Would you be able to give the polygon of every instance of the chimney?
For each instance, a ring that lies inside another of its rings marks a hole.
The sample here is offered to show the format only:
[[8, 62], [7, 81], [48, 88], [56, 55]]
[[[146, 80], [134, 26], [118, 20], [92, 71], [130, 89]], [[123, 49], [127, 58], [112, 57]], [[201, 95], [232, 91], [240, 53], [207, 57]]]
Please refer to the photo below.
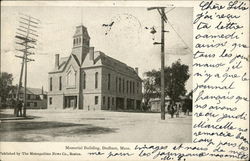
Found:
[[94, 61], [94, 47], [89, 47], [89, 59], [92, 61]]
[[136, 67], [135, 70], [138, 76], [138, 67]]
[[55, 54], [55, 68], [57, 68], [58, 70], [59, 66], [59, 54]]
[[43, 95], [44, 94], [43, 85], [42, 88], [41, 94]]

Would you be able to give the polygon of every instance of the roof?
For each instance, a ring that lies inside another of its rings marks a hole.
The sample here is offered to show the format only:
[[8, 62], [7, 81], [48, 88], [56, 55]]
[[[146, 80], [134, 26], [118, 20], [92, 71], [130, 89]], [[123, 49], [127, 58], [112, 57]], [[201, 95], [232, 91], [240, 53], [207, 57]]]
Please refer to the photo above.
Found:
[[60, 58], [59, 63], [59, 68], [55, 68], [51, 71], [48, 73], [60, 72], [58, 71], [63, 71], [63, 70], [68, 62], [71, 60], [69, 59], [73, 57], [77, 63], [79, 67], [80, 65], [80, 63], [77, 57], [73, 54], [72, 54], [68, 57], [64, 57]]
[[[106, 66], [111, 67], [116, 70], [126, 74], [137, 78], [141, 80], [141, 79], [136, 72], [135, 69], [122, 62], [111, 57], [107, 55], [100, 51], [95, 51], [94, 54], [94, 59], [98, 60], [97, 61], [101, 60], [101, 65], [102, 65]], [[80, 63], [77, 57], [73, 54], [72, 54], [68, 57], [62, 57], [59, 62], [59, 68], [54, 68], [50, 73], [58, 72], [63, 71], [63, 70], [67, 64], [70, 60], [72, 57], [77, 63], [79, 67], [80, 65]], [[85, 60], [87, 58], [86, 56]]]
[[[42, 88], [31, 88], [27, 87], [27, 92], [26, 90], [27, 94], [31, 94], [38, 95], [42, 94]], [[24, 93], [24, 87], [21, 87], [20, 93]], [[47, 94], [47, 92], [45, 91], [43, 91], [43, 94]], [[17, 90], [15, 87], [14, 92]]]
[[109, 56], [99, 51], [96, 51], [100, 53], [101, 61], [102, 65], [108, 66], [120, 71], [127, 74], [131, 75], [140, 79], [140, 78], [134, 69], [134, 68], [131, 67], [124, 63]]
[[78, 37], [76, 36], [82, 35], [86, 38], [90, 39], [90, 37], [87, 31], [87, 28], [85, 26], [81, 25], [80, 25], [76, 27], [76, 30], [73, 37]]

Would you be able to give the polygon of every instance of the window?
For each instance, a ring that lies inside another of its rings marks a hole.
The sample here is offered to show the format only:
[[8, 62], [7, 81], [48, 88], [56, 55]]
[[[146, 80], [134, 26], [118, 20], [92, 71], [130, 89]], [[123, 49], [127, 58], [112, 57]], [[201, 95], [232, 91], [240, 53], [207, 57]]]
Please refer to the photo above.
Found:
[[108, 74], [108, 90], [110, 90], [110, 74]]
[[30, 107], [30, 102], [27, 102], [27, 107]]
[[119, 78], [119, 92], [121, 92], [121, 78]]
[[31, 95], [30, 94], [26, 95], [28, 96], [27, 99], [31, 99]]
[[132, 85], [133, 93], [134, 95], [135, 91], [135, 82], [132, 83], [133, 87]]
[[81, 36], [79, 39], [79, 43], [81, 43]]
[[139, 93], [139, 82], [137, 82], [137, 93]]
[[68, 70], [66, 78], [67, 82], [67, 86], [70, 87], [75, 87], [76, 83], [76, 72], [72, 66], [70, 66], [69, 70]]
[[99, 104], [98, 103], [98, 96], [95, 96], [95, 105]]
[[112, 105], [114, 105], [114, 98], [112, 96]]
[[76, 38], [76, 44], [78, 44], [78, 38]]
[[83, 89], [86, 89], [86, 74], [87, 73], [83, 72]]
[[50, 97], [49, 99], [49, 103], [51, 106], [52, 102], [52, 97]]
[[106, 102], [105, 101], [105, 96], [103, 96], [103, 104], [104, 106]]
[[117, 92], [118, 84], [118, 78], [116, 76], [116, 90]]
[[37, 102], [34, 102], [34, 107], [37, 107]]
[[125, 80], [123, 78], [123, 94], [125, 90]]
[[129, 90], [129, 83], [127, 79], [127, 94]]
[[75, 45], [76, 44], [76, 40], [74, 39], [73, 41], [73, 45]]
[[62, 88], [62, 77], [60, 75], [59, 80], [59, 90], [63, 89]]
[[52, 91], [52, 76], [50, 79], [50, 91]]
[[95, 75], [95, 88], [98, 88], [98, 72], [96, 72]]
[[130, 81], [130, 94], [132, 91], [132, 81]]

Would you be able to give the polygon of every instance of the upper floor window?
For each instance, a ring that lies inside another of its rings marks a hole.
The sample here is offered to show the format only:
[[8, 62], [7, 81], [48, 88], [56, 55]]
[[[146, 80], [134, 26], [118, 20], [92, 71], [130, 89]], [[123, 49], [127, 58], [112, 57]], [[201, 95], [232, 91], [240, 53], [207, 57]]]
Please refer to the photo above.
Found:
[[108, 74], [108, 90], [110, 90], [110, 74]]
[[52, 76], [50, 79], [50, 91], [52, 91], [52, 84], [53, 86], [52, 81]]
[[130, 93], [132, 93], [132, 81], [130, 81]]
[[127, 86], [127, 94], [129, 90], [129, 84], [128, 79], [126, 84], [127, 84], [126, 88]]
[[87, 73], [83, 72], [83, 89], [86, 89], [86, 74]]
[[133, 93], [135, 93], [135, 82], [133, 82], [132, 85]]
[[137, 82], [137, 93], [139, 93], [139, 82]]
[[119, 78], [119, 92], [121, 92], [121, 78]]
[[125, 80], [123, 78], [123, 94], [125, 90]]
[[98, 88], [98, 72], [96, 72], [95, 75], [95, 88]]
[[62, 77], [60, 75], [59, 80], [59, 90], [62, 90]]
[[117, 92], [118, 84], [118, 78], [116, 76], [116, 90]]
[[67, 82], [67, 86], [70, 87], [75, 87], [76, 83], [76, 72], [72, 66], [71, 65], [67, 73], [67, 78], [66, 76], [67, 80], [66, 78]]

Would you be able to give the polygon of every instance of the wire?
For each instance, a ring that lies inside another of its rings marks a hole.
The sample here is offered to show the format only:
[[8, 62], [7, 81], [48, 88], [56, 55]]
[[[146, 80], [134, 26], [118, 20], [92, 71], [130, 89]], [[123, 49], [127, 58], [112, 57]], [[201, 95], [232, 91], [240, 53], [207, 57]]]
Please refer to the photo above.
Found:
[[175, 29], [169, 20], [168, 19], [169, 24], [174, 31], [175, 31], [177, 35], [182, 41], [190, 51], [192, 54], [192, 50], [191, 49], [180, 35]]
[[174, 7], [169, 10], [164, 13], [166, 14], [173, 10], [174, 9], [176, 8]]

